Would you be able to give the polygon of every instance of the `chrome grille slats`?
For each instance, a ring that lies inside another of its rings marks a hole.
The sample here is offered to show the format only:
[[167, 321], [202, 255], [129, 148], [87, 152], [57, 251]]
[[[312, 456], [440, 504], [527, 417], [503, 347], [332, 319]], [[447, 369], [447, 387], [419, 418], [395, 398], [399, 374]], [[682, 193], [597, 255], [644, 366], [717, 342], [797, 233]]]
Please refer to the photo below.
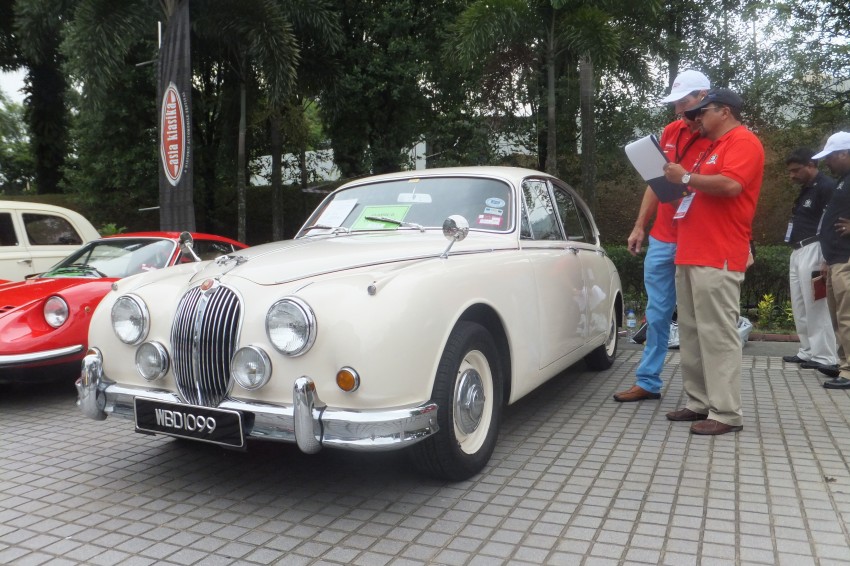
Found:
[[181, 300], [172, 325], [172, 336], [173, 366], [179, 392], [186, 402], [204, 406], [217, 406], [228, 394], [232, 384], [229, 364], [236, 347], [241, 311], [241, 302], [235, 292], [225, 286], [217, 286], [205, 292], [199, 286], [189, 290]]

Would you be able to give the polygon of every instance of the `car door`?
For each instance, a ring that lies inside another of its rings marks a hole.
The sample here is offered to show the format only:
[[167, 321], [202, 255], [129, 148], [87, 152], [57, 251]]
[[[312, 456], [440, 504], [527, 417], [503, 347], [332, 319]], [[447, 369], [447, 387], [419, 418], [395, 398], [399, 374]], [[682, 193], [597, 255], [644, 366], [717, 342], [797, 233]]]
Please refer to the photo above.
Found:
[[32, 258], [25, 243], [20, 236], [22, 230], [18, 223], [18, 218], [14, 211], [0, 211], [0, 280], [23, 280], [27, 274], [32, 273]]
[[580, 262], [587, 293], [586, 313], [588, 341], [600, 335], [607, 335], [609, 331], [611, 300], [609, 296], [611, 272], [604, 252], [599, 244], [597, 232], [589, 214], [581, 200], [568, 187], [552, 184], [559, 217], [569, 243], [569, 247], [573, 248]]
[[581, 262], [574, 246], [566, 238], [560, 223], [549, 182], [544, 179], [528, 178], [522, 184], [521, 246], [532, 265], [536, 288], [537, 307], [539, 315], [539, 340], [541, 347], [540, 369], [544, 368], [558, 361], [583, 346], [587, 338], [586, 304], [587, 296]]

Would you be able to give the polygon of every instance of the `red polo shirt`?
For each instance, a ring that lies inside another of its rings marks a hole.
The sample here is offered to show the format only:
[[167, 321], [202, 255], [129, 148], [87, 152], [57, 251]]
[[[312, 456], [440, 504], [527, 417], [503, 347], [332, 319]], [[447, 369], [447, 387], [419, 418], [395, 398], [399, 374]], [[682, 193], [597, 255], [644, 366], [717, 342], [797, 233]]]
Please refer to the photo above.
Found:
[[764, 150], [758, 138], [744, 126], [738, 126], [729, 131], [709, 146], [695, 168], [695, 172], [702, 175], [722, 175], [741, 183], [742, 192], [733, 197], [710, 195], [695, 189], [695, 196], [685, 216], [678, 220], [678, 243], [675, 264], [680, 265], [692, 265], [712, 267], [720, 269], [727, 265], [730, 271], [744, 272], [749, 252], [753, 220], [763, 178], [764, 164]]
[[[666, 126], [660, 140], [660, 145], [668, 160], [675, 163], [679, 163], [688, 171], [692, 171], [701, 154], [710, 145], [710, 139], [700, 136], [699, 132], [692, 132], [683, 120], [677, 119]], [[650, 234], [654, 238], [665, 243], [675, 243], [677, 239], [677, 229], [673, 217], [678, 206], [679, 200], [668, 203], [658, 203], [654, 222]]]

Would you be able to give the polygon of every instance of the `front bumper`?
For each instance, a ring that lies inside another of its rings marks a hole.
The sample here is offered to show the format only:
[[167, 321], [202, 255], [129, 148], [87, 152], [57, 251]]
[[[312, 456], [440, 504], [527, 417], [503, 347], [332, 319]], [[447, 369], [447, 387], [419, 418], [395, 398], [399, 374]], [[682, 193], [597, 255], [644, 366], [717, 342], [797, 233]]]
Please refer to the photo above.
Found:
[[4, 355], [0, 355], [0, 368], [15, 367], [21, 367], [29, 365], [58, 360], [61, 361], [65, 358], [81, 353], [84, 349], [84, 345], [80, 344], [67, 347], [21, 354]]
[[[307, 376], [296, 379], [293, 388], [293, 405], [285, 405], [230, 399], [225, 400], [217, 408], [237, 411], [246, 416], [245, 436], [285, 442], [295, 442], [304, 453], [316, 453], [324, 446], [361, 451], [378, 451], [399, 449], [420, 441], [437, 432], [437, 404], [428, 403], [414, 407], [382, 410], [363, 411], [329, 408], [319, 399], [314, 382]], [[77, 403], [84, 415], [96, 420], [104, 420], [110, 414], [134, 420], [134, 398], [138, 397], [172, 403], [182, 403], [177, 394], [170, 391], [148, 387], [122, 385], [109, 380], [103, 373], [101, 351], [91, 347], [83, 360], [81, 377], [75, 382], [79, 397]]]

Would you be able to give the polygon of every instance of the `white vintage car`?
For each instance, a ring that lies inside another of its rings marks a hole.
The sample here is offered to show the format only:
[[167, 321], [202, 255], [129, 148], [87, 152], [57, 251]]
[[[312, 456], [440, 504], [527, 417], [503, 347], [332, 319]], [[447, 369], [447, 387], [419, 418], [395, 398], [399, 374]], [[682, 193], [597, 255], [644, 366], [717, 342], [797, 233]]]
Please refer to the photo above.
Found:
[[296, 443], [307, 454], [328, 447], [364, 451], [407, 449], [425, 472], [454, 481], [470, 477], [484, 468], [496, 444], [501, 410], [580, 359], [596, 370], [610, 368], [615, 355], [623, 301], [619, 274], [601, 246], [598, 231], [586, 206], [564, 182], [537, 171], [502, 166], [422, 170], [383, 175], [350, 182], [326, 197], [294, 239], [240, 250], [212, 261], [184, 265], [116, 282], [93, 316], [87, 354], [77, 386], [81, 410], [94, 420], [113, 415], [133, 419], [138, 432], [173, 436], [244, 449], [247, 437]]

